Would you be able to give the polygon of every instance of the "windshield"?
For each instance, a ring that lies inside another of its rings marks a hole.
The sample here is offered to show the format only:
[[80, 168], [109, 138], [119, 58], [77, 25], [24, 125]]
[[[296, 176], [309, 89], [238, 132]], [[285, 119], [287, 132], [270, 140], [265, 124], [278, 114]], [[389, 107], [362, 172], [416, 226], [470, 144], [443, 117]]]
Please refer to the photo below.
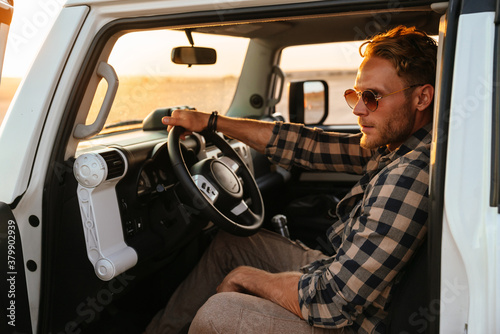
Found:
[[[102, 133], [106, 133], [141, 127], [142, 120], [155, 109], [186, 106], [208, 111], [217, 110], [225, 114], [232, 101], [248, 45], [248, 39], [192, 33], [195, 46], [211, 47], [217, 50], [217, 62], [213, 65], [195, 65], [191, 66], [174, 64], [171, 59], [172, 48], [180, 46], [190, 46], [184, 31], [162, 30], [155, 31], [132, 32], [120, 37], [114, 46], [108, 61], [115, 70], [119, 79], [119, 88]], [[107, 89], [106, 81], [101, 79], [85, 124], [92, 124], [99, 111]]]

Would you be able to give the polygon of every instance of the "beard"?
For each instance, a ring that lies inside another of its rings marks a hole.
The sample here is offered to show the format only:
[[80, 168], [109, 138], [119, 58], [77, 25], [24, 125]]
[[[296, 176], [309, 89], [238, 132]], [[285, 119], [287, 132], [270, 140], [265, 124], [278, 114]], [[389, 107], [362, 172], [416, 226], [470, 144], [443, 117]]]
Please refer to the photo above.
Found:
[[[360, 147], [367, 149], [376, 149], [380, 147], [395, 144], [398, 146], [411, 136], [414, 127], [415, 121], [414, 115], [411, 111], [409, 103], [405, 103], [401, 108], [394, 113], [389, 121], [373, 125], [377, 131], [373, 134], [369, 135], [363, 133], [360, 142]], [[360, 123], [360, 119], [358, 117], [358, 123]]]

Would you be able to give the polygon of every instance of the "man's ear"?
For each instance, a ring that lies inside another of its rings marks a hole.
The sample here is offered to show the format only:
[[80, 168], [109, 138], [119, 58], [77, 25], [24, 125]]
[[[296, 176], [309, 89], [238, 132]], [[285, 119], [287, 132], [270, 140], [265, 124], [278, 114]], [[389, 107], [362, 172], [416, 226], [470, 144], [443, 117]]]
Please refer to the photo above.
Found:
[[422, 111], [427, 109], [431, 104], [433, 100], [434, 94], [434, 88], [431, 84], [426, 84], [422, 86], [417, 88], [418, 96], [417, 95], [418, 100], [416, 102], [416, 108], [418, 111]]

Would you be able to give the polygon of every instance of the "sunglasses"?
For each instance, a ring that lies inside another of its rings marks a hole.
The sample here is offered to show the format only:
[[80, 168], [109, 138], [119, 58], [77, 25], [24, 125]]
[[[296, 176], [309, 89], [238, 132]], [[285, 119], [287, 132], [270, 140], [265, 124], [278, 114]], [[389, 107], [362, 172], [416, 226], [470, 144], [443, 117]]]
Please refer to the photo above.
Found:
[[361, 97], [363, 102], [369, 111], [374, 112], [378, 107], [378, 101], [383, 98], [406, 90], [412, 88], [419, 86], [422, 86], [422, 84], [416, 84], [388, 94], [381, 96], [377, 96], [373, 91], [369, 90], [358, 92], [353, 89], [349, 89], [344, 92], [344, 97], [347, 103], [351, 109], [355, 109], [354, 108]]

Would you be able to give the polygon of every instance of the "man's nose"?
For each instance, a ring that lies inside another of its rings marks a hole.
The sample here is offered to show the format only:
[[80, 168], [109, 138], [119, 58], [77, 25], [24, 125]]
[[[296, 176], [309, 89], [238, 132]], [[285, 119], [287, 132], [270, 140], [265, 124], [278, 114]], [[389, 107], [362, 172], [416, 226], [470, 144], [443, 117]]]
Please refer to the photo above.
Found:
[[370, 111], [368, 110], [366, 106], [363, 102], [360, 98], [353, 109], [353, 114], [359, 117], [368, 115]]

